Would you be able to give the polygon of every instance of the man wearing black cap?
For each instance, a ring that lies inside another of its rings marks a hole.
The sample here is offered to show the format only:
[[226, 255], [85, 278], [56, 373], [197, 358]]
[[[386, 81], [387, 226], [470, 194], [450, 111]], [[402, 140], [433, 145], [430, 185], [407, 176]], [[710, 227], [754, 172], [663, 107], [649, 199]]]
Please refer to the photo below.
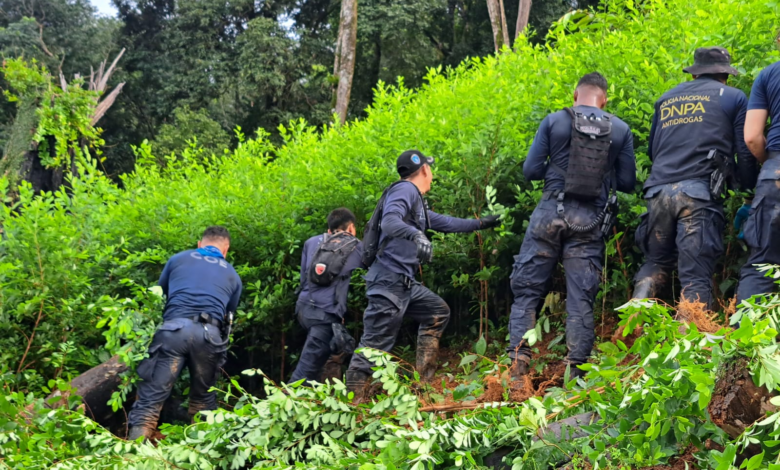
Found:
[[[607, 102], [607, 81], [600, 73], [595, 72], [584, 75], [579, 81], [573, 95], [573, 107], [547, 115], [540, 125], [523, 166], [524, 177], [530, 181], [544, 180], [543, 195], [532, 215], [519, 253], [516, 258], [510, 280], [514, 298], [509, 321], [510, 341], [507, 351], [513, 361], [511, 369], [512, 386], [517, 387], [530, 368], [531, 351], [526, 333], [533, 330], [540, 304], [548, 290], [550, 277], [561, 259], [566, 277], [566, 341], [568, 349], [567, 362], [571, 367], [571, 377], [581, 376], [585, 372], [575, 366], [585, 363], [590, 355], [595, 340], [593, 306], [599, 288], [605, 246], [603, 233], [609, 231], [609, 223], [604, 223], [608, 208], [610, 216], [614, 218], [614, 191], [631, 192], [635, 190], [636, 172], [632, 133], [627, 124], [603, 110]], [[597, 162], [601, 171], [591, 174], [587, 168], [582, 168], [583, 162]]]
[[654, 298], [676, 264], [682, 287], [682, 298], [705, 304], [706, 308], [712, 308], [712, 278], [717, 260], [723, 249], [722, 235], [724, 224], [722, 197], [726, 192], [729, 174], [733, 173], [734, 155], [737, 155], [737, 178], [744, 191], [755, 187], [758, 163], [746, 146], [743, 137], [747, 99], [744, 92], [726, 85], [729, 75], [737, 75], [737, 70], [730, 65], [730, 55], [726, 49], [718, 47], [696, 49], [693, 65], [683, 70], [695, 78], [683, 83], [664, 94], [656, 103], [648, 145], [648, 154], [652, 162], [651, 173], [644, 186], [648, 209], [637, 230], [635, 239], [647, 259], [635, 277], [634, 298]]
[[[744, 239], [750, 250], [750, 256], [741, 273], [737, 294], [738, 304], [754, 295], [772, 292], [776, 288], [775, 279], [756, 269], [755, 264], [780, 264], [780, 184], [780, 60], [762, 70], [753, 84], [749, 101], [744, 133], [746, 143], [751, 151], [763, 165], [760, 172], [754, 198], [744, 229]], [[766, 138], [764, 132], [767, 123], [767, 117], [772, 118]], [[780, 33], [775, 41], [780, 47]]]
[[[424, 233], [427, 229], [445, 233], [471, 232], [500, 225], [498, 216], [488, 216], [482, 219], [461, 219], [441, 215], [427, 209], [423, 196], [431, 188], [433, 159], [416, 150], [410, 150], [401, 154], [397, 160], [397, 171], [402, 180], [389, 187], [376, 210], [381, 212], [379, 250], [365, 277], [367, 289], [368, 305], [364, 315], [364, 331], [358, 347], [389, 351], [393, 348], [405, 313], [419, 323], [417, 350], [417, 369], [424, 381], [432, 381], [435, 370], [440, 338], [449, 320], [450, 310], [446, 302], [414, 279], [418, 264], [431, 262], [433, 252], [431, 244]], [[373, 364], [357, 352], [352, 358], [346, 378], [349, 391], [360, 391], [367, 384]]]

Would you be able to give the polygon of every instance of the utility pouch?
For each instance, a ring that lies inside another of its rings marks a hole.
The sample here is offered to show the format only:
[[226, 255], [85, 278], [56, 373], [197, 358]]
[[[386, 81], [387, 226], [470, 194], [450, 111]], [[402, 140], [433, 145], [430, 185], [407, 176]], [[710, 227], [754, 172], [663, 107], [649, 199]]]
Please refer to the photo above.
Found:
[[619, 208], [619, 206], [616, 194], [612, 194], [608, 199], [604, 212], [604, 218], [601, 225], [601, 233], [604, 238], [609, 238], [613, 226], [615, 223]]
[[714, 149], [708, 153], [707, 159], [714, 171], [710, 174], [710, 193], [715, 200], [721, 200], [726, 194], [726, 190], [735, 187], [735, 172], [733, 167], [729, 161], [730, 159], [721, 155]]

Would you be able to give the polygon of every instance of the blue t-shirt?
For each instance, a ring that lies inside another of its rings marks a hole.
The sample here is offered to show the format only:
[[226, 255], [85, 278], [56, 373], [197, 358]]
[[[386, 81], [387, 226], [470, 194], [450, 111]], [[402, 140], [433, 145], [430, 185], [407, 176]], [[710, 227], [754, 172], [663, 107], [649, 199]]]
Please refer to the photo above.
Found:
[[352, 270], [363, 267], [362, 260], [363, 245], [361, 241], [347, 259], [339, 277], [335, 278], [329, 286], [322, 286], [309, 282], [309, 270], [312, 259], [318, 248], [323, 241], [325, 234], [310, 237], [304, 244], [301, 262], [300, 290], [298, 302], [311, 305], [327, 313], [336, 315], [343, 318], [347, 308], [347, 299]]
[[776, 62], [761, 71], [753, 84], [748, 104], [748, 110], [767, 110], [771, 121], [767, 137], [767, 151], [780, 151], [780, 62]]
[[[416, 245], [411, 239], [416, 233], [425, 231], [425, 209], [422, 197], [413, 183], [405, 182], [392, 187], [389, 191], [385, 199], [381, 223], [380, 247], [384, 247], [377, 256], [376, 261], [392, 272], [409, 277], [414, 277], [415, 270], [419, 264]], [[452, 233], [471, 232], [480, 229], [480, 219], [463, 219], [444, 216], [428, 210], [429, 229], [444, 233]]]
[[[564, 190], [565, 177], [548, 166], [548, 159], [565, 172], [568, 166], [572, 124], [572, 119], [567, 111], [562, 110], [546, 116], [541, 123], [523, 166], [524, 177], [530, 181], [544, 180], [544, 191]], [[609, 152], [610, 161], [614, 162], [616, 190], [627, 193], [634, 191], [636, 180], [636, 166], [633, 148], [633, 137], [628, 125], [616, 117], [612, 116], [612, 141]], [[608, 114], [599, 108], [588, 106], [575, 106], [575, 110], [587, 115], [594, 114], [599, 117]], [[610, 181], [606, 180], [603, 185], [602, 196], [593, 203], [598, 206], [605, 205]]]
[[[770, 152], [780, 152], [780, 62], [776, 62], [762, 70], [753, 84], [748, 104], [748, 110], [767, 110], [771, 123], [768, 130], [766, 150]], [[765, 161], [758, 179], [780, 179], [780, 158], [775, 158]]]
[[242, 289], [242, 283], [233, 266], [221, 257], [203, 255], [196, 250], [188, 250], [170, 257], [163, 270], [159, 282], [167, 299], [162, 319], [166, 321], [176, 318], [198, 316], [203, 311], [221, 322], [228, 311], [236, 312]]

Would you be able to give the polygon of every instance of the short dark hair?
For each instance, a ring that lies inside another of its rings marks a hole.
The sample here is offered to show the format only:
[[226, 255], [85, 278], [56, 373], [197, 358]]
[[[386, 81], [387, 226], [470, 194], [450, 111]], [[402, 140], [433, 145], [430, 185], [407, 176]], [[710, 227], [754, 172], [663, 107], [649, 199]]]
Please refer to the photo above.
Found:
[[209, 226], [204, 232], [202, 236], [202, 240], [206, 240], [225, 239], [230, 243], [230, 235], [227, 229], [221, 226]]
[[346, 230], [350, 224], [354, 224], [356, 221], [355, 215], [348, 209], [343, 207], [342, 208], [338, 208], [331, 211], [327, 218], [328, 229], [332, 232], [339, 230]]
[[608, 83], [605, 77], [598, 72], [591, 72], [581, 77], [577, 84], [577, 88], [584, 86], [596, 87], [600, 89], [606, 93], [608, 89]]

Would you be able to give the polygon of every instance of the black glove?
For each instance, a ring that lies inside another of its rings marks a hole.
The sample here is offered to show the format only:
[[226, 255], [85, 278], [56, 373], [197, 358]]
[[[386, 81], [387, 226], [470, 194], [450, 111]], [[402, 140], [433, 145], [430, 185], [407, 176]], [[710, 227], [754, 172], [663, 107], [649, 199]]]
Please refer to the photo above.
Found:
[[490, 215], [480, 219], [480, 229], [486, 229], [496, 227], [501, 224], [500, 217], [499, 215]]
[[332, 325], [333, 337], [330, 342], [330, 347], [332, 354], [336, 355], [344, 353], [351, 354], [353, 353], [356, 347], [354, 338], [349, 333], [347, 329], [340, 323], [333, 323]]
[[432, 262], [433, 252], [433, 248], [431, 242], [427, 238], [422, 232], [418, 232], [411, 240], [417, 245], [417, 257], [421, 264], [426, 264]]

